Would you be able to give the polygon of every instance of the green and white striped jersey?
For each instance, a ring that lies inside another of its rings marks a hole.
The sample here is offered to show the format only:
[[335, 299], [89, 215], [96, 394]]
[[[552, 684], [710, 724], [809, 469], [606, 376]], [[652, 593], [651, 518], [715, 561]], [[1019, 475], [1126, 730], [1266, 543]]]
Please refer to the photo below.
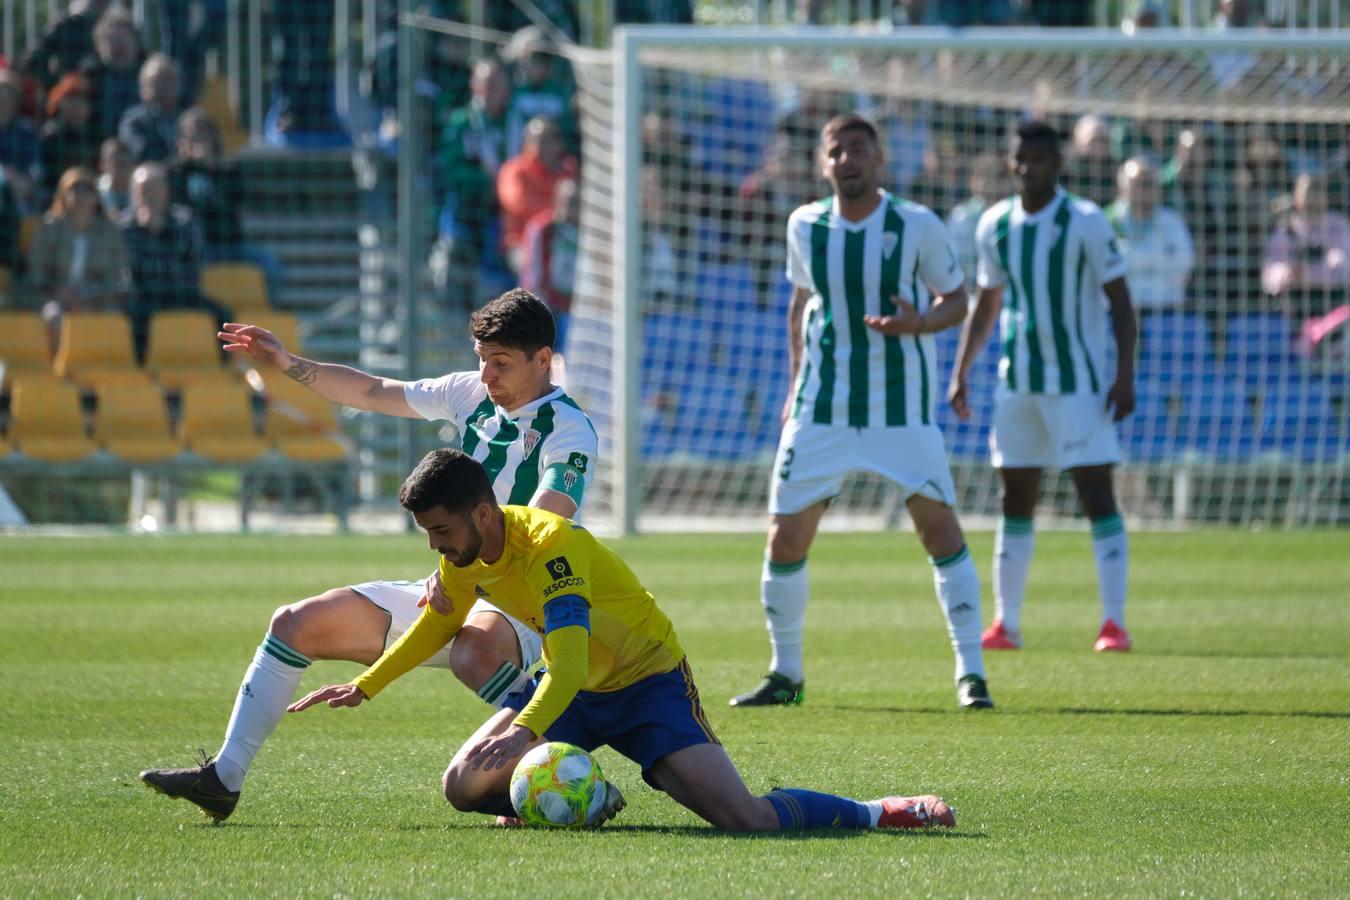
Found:
[[559, 388], [513, 411], [494, 406], [477, 371], [453, 373], [437, 378], [406, 383], [405, 398], [414, 411], [427, 420], [449, 420], [460, 430], [462, 450], [484, 465], [499, 503], [527, 506], [540, 486], [566, 494], [577, 504], [579, 513], [587, 483], [591, 480], [598, 444], [595, 429], [586, 414]]
[[977, 283], [982, 288], [1006, 286], [1001, 316], [1003, 354], [999, 375], [1010, 392], [1056, 395], [1103, 391], [1106, 386], [1107, 303], [1101, 286], [1126, 275], [1126, 264], [1106, 216], [1096, 204], [1058, 189], [1054, 200], [1034, 215], [1027, 216], [1017, 195], [993, 205], [980, 219], [976, 236], [979, 260]]
[[923, 311], [931, 307], [933, 296], [960, 289], [964, 279], [943, 223], [929, 209], [882, 191], [879, 207], [861, 222], [850, 222], [835, 213], [833, 196], [798, 208], [789, 218], [787, 241], [787, 274], [793, 286], [812, 291], [804, 315], [804, 357], [794, 390], [793, 417], [821, 424], [855, 427], [926, 425], [934, 422], [934, 404], [941, 389], [936, 370], [936, 350], [932, 334], [887, 336], [866, 327], [862, 317], [894, 313], [893, 296], [899, 296]]

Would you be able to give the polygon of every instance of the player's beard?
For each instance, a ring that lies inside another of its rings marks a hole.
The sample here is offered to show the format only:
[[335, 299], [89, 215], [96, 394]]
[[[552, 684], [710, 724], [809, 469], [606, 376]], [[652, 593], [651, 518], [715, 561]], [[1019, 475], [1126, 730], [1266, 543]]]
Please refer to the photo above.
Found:
[[453, 556], [446, 554], [442, 554], [455, 566], [459, 568], [467, 567], [477, 560], [481, 551], [483, 541], [481, 533], [470, 519], [468, 523], [469, 535], [468, 542], [463, 550]]
[[867, 178], [860, 174], [847, 179], [839, 178], [836, 185], [836, 192], [844, 199], [853, 200], [867, 195], [875, 191], [875, 186], [869, 183]]

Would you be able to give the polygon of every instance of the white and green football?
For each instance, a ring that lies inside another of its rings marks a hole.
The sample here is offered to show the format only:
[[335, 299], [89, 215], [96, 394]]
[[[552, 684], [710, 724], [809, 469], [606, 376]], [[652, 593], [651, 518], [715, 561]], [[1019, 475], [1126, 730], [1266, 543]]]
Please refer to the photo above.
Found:
[[551, 742], [540, 745], [526, 754], [517, 765], [511, 778], [510, 797], [517, 814], [526, 824], [562, 827], [580, 827], [593, 824], [606, 799], [606, 782], [598, 764], [590, 754], [576, 746], [561, 742]]

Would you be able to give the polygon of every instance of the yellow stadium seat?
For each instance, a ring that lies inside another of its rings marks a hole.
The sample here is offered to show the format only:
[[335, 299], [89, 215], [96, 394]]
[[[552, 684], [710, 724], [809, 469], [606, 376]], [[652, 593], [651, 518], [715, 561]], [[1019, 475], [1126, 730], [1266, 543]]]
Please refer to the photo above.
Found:
[[13, 275], [10, 269], [4, 266], [0, 266], [0, 306], [8, 305], [13, 307], [16, 299], [13, 295], [14, 281]]
[[213, 380], [189, 384], [183, 389], [180, 429], [180, 436], [188, 448], [197, 455], [219, 463], [247, 463], [267, 451], [267, 444], [255, 434], [250, 391], [244, 384]]
[[4, 382], [7, 384], [17, 379], [37, 374], [52, 374], [52, 363], [49, 355], [46, 328], [39, 314], [35, 311], [11, 310], [0, 312], [0, 362], [4, 367]]
[[59, 376], [83, 386], [94, 387], [106, 382], [126, 379], [139, 380], [133, 354], [131, 330], [128, 318], [120, 313], [98, 313], [80, 312], [63, 315], [54, 370]]
[[171, 432], [167, 408], [160, 388], [147, 380], [138, 384], [105, 385], [98, 391], [98, 412], [95, 429], [95, 440], [108, 452], [127, 462], [139, 464], [151, 464], [169, 461], [183, 450], [182, 441]]
[[215, 263], [203, 267], [201, 278], [201, 289], [202, 293], [226, 307], [234, 318], [246, 318], [249, 312], [270, 309], [270, 304], [264, 274], [260, 267], [247, 263]]
[[78, 391], [76, 386], [47, 377], [15, 381], [11, 406], [10, 436], [16, 448], [27, 456], [46, 462], [73, 462], [84, 458], [95, 452], [98, 447], [85, 435], [85, 424]]
[[42, 221], [41, 214], [28, 214], [22, 218], [20, 227], [19, 248], [22, 255], [27, 257]]
[[346, 449], [337, 437], [341, 432], [334, 404], [305, 387], [275, 374], [266, 380], [269, 410], [266, 433], [267, 441], [288, 459], [315, 463], [340, 461], [347, 457]]
[[303, 342], [300, 335], [299, 320], [294, 314], [271, 311], [265, 312], [251, 312], [245, 323], [263, 328], [274, 334], [290, 352], [303, 355]]
[[191, 381], [212, 377], [221, 371], [220, 344], [216, 337], [217, 324], [213, 316], [205, 312], [181, 310], [157, 313], [151, 320], [145, 366], [148, 372], [163, 386], [176, 389]]

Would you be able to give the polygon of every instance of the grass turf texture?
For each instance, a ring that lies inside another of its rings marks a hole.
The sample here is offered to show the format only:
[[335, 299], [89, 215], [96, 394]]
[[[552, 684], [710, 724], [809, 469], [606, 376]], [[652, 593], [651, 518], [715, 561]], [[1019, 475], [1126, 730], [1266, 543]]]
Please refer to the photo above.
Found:
[[[807, 617], [808, 698], [800, 709], [729, 710], [727, 697], [754, 684], [767, 662], [767, 644], [756, 593], [762, 540], [752, 536], [648, 536], [617, 544], [676, 624], [692, 662], [710, 718], [754, 791], [796, 785], [865, 798], [891, 793], [942, 792], [958, 809], [959, 827], [951, 834], [806, 832], [782, 837], [720, 835], [641, 782], [635, 766], [605, 749], [597, 755], [631, 803], [617, 821], [593, 834], [493, 828], [485, 817], [455, 813], [439, 794], [439, 775], [452, 751], [484, 717], [486, 708], [444, 671], [416, 671], [359, 711], [318, 709], [287, 718], [261, 753], [233, 819], [214, 828], [188, 804], [149, 793], [135, 778], [141, 768], [191, 764], [195, 748], [216, 749], [242, 674], [276, 606], [340, 584], [428, 572], [434, 562], [420, 538], [191, 537], [0, 540], [0, 667], [6, 687], [0, 707], [0, 894], [99, 895], [805, 896], [1086, 894], [1091, 895], [1345, 895], [1350, 892], [1350, 616], [1343, 532], [1134, 534], [1130, 625], [1137, 651], [1107, 658], [1091, 653], [1099, 613], [1087, 534], [1040, 534], [1024, 624], [1026, 650], [989, 656], [996, 712], [960, 713], [954, 707], [951, 660], [926, 565], [911, 535], [825, 535], [810, 558], [814, 598]], [[313, 665], [301, 688], [348, 679], [358, 667], [332, 662]], [[972, 546], [988, 587], [989, 535], [973, 535]]]

